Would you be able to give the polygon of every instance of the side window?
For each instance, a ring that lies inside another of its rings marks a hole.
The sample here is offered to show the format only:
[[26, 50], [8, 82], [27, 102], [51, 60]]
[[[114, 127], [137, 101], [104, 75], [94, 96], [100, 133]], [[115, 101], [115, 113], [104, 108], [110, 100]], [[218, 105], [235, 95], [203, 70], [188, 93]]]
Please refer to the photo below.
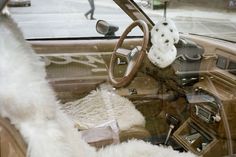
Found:
[[[119, 27], [119, 30], [115, 34], [116, 36], [120, 36], [126, 28], [132, 21], [126, 13], [121, 10], [117, 4], [111, 0], [95, 0], [93, 4], [89, 3], [94, 0], [62, 0], [58, 1], [52, 0], [50, 1], [31, 1], [31, 6], [25, 7], [10, 7], [10, 11], [12, 16], [18, 24], [22, 30], [25, 38], [28, 39], [51, 38], [79, 38], [102, 37], [104, 36], [96, 31], [96, 24], [98, 20], [104, 20], [110, 23]], [[140, 31], [136, 31], [131, 34], [134, 35], [142, 35]]]

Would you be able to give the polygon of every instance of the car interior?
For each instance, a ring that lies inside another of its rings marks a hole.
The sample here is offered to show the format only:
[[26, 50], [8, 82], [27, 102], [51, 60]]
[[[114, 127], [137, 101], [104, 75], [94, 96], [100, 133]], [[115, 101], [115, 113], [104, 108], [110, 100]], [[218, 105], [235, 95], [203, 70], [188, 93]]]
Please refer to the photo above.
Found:
[[[26, 40], [45, 63], [47, 74], [47, 79], [55, 91], [61, 103], [63, 108], [69, 112], [68, 105], [82, 103], [85, 98], [94, 94], [99, 91], [105, 91], [109, 93], [113, 93], [112, 97], [118, 97], [116, 102], [111, 102], [115, 105], [121, 101], [122, 113], [130, 114], [130, 122], [137, 110], [143, 115], [145, 122], [141, 120], [134, 124], [132, 124], [128, 127], [120, 128], [119, 135], [120, 142], [126, 141], [133, 138], [144, 140], [156, 145], [167, 145], [180, 152], [189, 151], [199, 156], [209, 157], [218, 156], [224, 156], [236, 154], [236, 109], [235, 105], [236, 93], [236, 44], [225, 41], [197, 35], [180, 34], [180, 40], [175, 46], [177, 50], [177, 56], [174, 62], [168, 67], [163, 69], [158, 67], [151, 63], [147, 57], [146, 52], [151, 48], [150, 35], [150, 31], [154, 24], [133, 1], [118, 0], [114, 0], [134, 21], [124, 32], [122, 36], [118, 37], [114, 37], [114, 33], [118, 28], [102, 20], [97, 22], [97, 31], [104, 34], [105, 38], [89, 39], [34, 39]], [[0, 144], [1, 156], [5, 157], [11, 151], [10, 157], [17, 156], [22, 157], [26, 156], [26, 145], [18, 131], [10, 123], [8, 119], [0, 118]], [[77, 124], [80, 131], [91, 129], [98, 124], [90, 124], [89, 118], [90, 114], [85, 109], [86, 113]], [[98, 148], [104, 147], [112, 143], [112, 139], [102, 140], [89, 143]], [[127, 34], [135, 27], [141, 28], [144, 36], [138, 37], [131, 37]], [[123, 100], [127, 104], [131, 103], [136, 107], [131, 109], [129, 113], [124, 112], [130, 107], [124, 106]], [[81, 107], [85, 107], [89, 105], [85, 103]], [[130, 100], [126, 102], [123, 98]], [[86, 117], [88, 120], [86, 125]]]

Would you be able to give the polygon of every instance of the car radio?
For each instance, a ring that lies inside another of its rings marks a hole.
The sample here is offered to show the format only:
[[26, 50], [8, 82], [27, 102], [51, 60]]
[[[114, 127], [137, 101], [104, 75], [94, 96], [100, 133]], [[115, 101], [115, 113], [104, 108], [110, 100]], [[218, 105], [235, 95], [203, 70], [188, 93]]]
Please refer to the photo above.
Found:
[[212, 107], [211, 104], [195, 104], [195, 106], [194, 104], [192, 108], [191, 106], [192, 114], [194, 115], [198, 118], [207, 123], [213, 123], [218, 122], [222, 119], [221, 118], [219, 114], [218, 111], [214, 110], [215, 109], [210, 107]]
[[215, 97], [207, 93], [208, 92], [200, 91], [202, 92], [198, 92], [191, 94], [187, 95], [187, 98], [189, 102], [191, 105], [191, 115], [196, 118], [200, 120], [210, 124], [212, 123], [219, 122], [221, 119], [219, 112], [219, 106]]
[[195, 115], [204, 121], [208, 123], [212, 122], [213, 118], [212, 120], [212, 114], [213, 116], [212, 112], [211, 112], [205, 108], [204, 109], [203, 105], [194, 105], [194, 108], [192, 108], [194, 113], [195, 113]]

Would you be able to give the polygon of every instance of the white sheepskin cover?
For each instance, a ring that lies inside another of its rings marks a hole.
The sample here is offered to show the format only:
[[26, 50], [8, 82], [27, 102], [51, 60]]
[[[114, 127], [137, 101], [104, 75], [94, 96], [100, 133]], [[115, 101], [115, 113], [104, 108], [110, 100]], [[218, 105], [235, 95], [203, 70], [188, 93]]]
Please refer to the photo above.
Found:
[[193, 157], [195, 156], [191, 153], [180, 153], [176, 151], [175, 151], [170, 147], [159, 146], [155, 146], [149, 143], [139, 140], [130, 140], [130, 141], [122, 143], [118, 145], [113, 145], [109, 146], [104, 149], [99, 150], [98, 153], [97, 157]]
[[175, 25], [173, 21], [169, 19], [162, 19], [152, 28], [151, 33], [151, 41], [153, 45], [152, 46], [149, 51], [148, 56], [149, 60], [155, 65], [161, 68], [165, 68], [171, 64], [175, 59], [177, 54], [177, 51], [174, 45], [176, 43], [178, 43], [179, 39], [179, 35]]
[[189, 153], [179, 153], [171, 149], [153, 145], [140, 141], [131, 141], [127, 143], [123, 143], [118, 145], [112, 145], [106, 148], [97, 151], [82, 140], [79, 132], [74, 129], [72, 121], [67, 115], [63, 113], [59, 107], [60, 105], [57, 101], [54, 92], [45, 79], [46, 74], [44, 69], [44, 65], [35, 54], [31, 47], [27, 44], [25, 42], [22, 35], [11, 19], [0, 15], [0, 88], [0, 113], [2, 117], [7, 117], [17, 127], [24, 138], [28, 146], [27, 156], [30, 157], [112, 157], [161, 157], [165, 156], [186, 157], [184, 156], [192, 157], [193, 155]]
[[52, 89], [49, 85], [45, 78], [46, 74], [43, 62], [39, 61], [39, 57], [37, 57], [32, 49], [25, 41], [22, 35], [14, 22], [9, 18], [5, 16], [0, 16], [0, 85], [0, 116], [9, 118], [12, 124], [16, 126], [24, 138], [28, 146], [27, 156], [32, 157], [95, 157], [95, 150], [82, 140], [80, 135], [74, 127], [74, 125], [70, 119], [59, 109], [59, 105]]
[[91, 92], [90, 94], [83, 98], [75, 101], [66, 103], [63, 108], [69, 116], [70, 114], [74, 120], [82, 129], [86, 129], [93, 128], [113, 120], [116, 120], [121, 131], [130, 129], [133, 126], [140, 126], [145, 127], [145, 120], [143, 116], [135, 107], [133, 103], [126, 98], [122, 97], [118, 95], [113, 92], [103, 89], [98, 89]]

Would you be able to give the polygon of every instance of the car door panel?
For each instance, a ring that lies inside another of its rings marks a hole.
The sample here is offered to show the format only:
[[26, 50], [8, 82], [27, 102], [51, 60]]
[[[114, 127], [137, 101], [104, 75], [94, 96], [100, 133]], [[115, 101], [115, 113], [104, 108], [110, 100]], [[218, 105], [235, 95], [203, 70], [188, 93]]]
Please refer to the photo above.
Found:
[[[76, 99], [87, 94], [93, 89], [94, 89], [100, 84], [108, 80], [108, 76], [107, 69], [109, 65], [110, 57], [116, 44], [119, 39], [105, 39], [103, 40], [35, 40], [29, 41], [33, 48], [45, 63], [46, 67], [48, 81], [49, 80], [53, 86], [61, 99], [65, 101]], [[134, 39], [126, 39], [123, 45], [126, 48], [131, 49], [140, 44], [141, 40], [139, 37]]]

